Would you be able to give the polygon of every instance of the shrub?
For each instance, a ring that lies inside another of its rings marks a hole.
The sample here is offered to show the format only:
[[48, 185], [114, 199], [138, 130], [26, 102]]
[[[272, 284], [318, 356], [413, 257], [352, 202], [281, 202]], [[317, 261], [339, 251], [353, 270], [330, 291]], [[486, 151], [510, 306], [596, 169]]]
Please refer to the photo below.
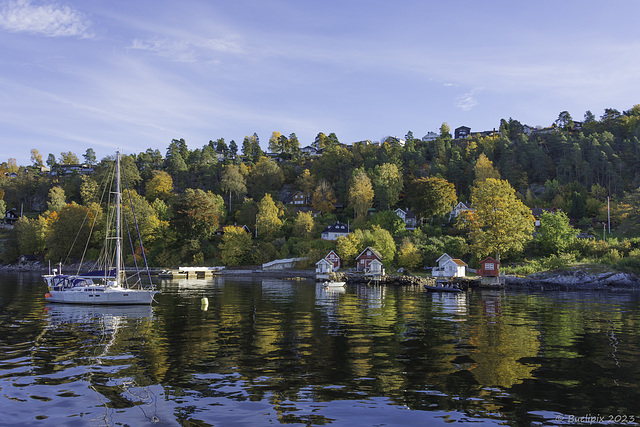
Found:
[[615, 267], [620, 270], [635, 273], [640, 273], [640, 257], [635, 256], [631, 257], [623, 258], [616, 263]]

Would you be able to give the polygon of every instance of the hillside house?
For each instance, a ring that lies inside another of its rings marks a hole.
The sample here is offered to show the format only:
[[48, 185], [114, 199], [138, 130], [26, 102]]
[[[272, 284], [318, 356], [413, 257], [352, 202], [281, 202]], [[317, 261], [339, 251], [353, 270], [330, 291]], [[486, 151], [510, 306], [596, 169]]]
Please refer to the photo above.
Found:
[[324, 240], [336, 240], [340, 236], [346, 236], [350, 233], [350, 229], [348, 225], [337, 221], [337, 222], [327, 227], [321, 234], [321, 238]]
[[469, 204], [464, 202], [459, 202], [449, 214], [449, 223], [453, 218], [457, 218], [462, 212], [464, 212], [468, 211], [473, 212], [473, 210]]
[[396, 215], [405, 222], [405, 228], [411, 230], [415, 229], [417, 222], [416, 215], [411, 210], [399, 208], [395, 210]]
[[430, 131], [424, 136], [423, 135], [422, 141], [425, 142], [435, 141], [438, 137], [438, 135], [436, 132]]
[[6, 224], [13, 225], [19, 218], [19, 216], [14, 209], [6, 210], [3, 218], [3, 222]]
[[470, 128], [466, 126], [460, 126], [454, 130], [454, 138], [457, 139], [461, 139], [469, 137], [471, 133], [471, 128]]
[[305, 194], [301, 191], [297, 191], [292, 195], [291, 199], [290, 204], [299, 205], [304, 205], [308, 203], [308, 199]]

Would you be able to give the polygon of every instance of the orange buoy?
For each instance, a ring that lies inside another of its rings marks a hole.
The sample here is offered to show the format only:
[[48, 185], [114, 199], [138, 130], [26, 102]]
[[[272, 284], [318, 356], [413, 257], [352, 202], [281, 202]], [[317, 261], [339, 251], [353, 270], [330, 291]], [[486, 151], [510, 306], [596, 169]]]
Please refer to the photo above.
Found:
[[50, 293], [46, 293], [45, 296], [45, 298], [50, 298], [51, 296], [51, 294]]

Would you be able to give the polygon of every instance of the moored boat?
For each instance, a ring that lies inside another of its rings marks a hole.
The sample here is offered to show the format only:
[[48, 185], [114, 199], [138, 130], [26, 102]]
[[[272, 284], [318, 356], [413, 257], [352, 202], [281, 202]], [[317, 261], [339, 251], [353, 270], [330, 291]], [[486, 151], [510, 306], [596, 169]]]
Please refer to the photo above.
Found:
[[122, 197], [121, 192], [120, 165], [120, 153], [116, 152], [116, 174], [117, 182], [115, 194], [116, 217], [116, 227], [115, 236], [107, 236], [105, 240], [105, 253], [109, 240], [115, 241], [114, 257], [110, 260], [105, 259], [105, 263], [110, 265], [103, 270], [82, 274], [70, 275], [62, 274], [61, 268], [43, 276], [49, 290], [45, 295], [47, 302], [83, 304], [151, 304], [156, 291], [152, 284], [143, 287], [140, 274], [136, 273], [132, 277], [138, 278], [135, 282], [130, 284], [124, 274], [122, 255], [121, 210]]
[[346, 282], [342, 281], [325, 281], [323, 284], [323, 286], [328, 287], [344, 287], [346, 284]]
[[430, 292], [448, 292], [457, 293], [462, 292], [462, 289], [456, 284], [449, 283], [437, 282], [435, 286], [428, 285], [424, 284], [424, 289]]

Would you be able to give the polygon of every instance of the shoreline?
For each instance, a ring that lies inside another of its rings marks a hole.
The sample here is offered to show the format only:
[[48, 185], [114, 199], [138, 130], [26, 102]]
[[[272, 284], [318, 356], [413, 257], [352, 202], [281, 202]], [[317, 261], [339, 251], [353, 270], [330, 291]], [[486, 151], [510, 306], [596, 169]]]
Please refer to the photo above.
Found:
[[[580, 269], [572, 270], [558, 270], [535, 273], [524, 277], [520, 277], [513, 275], [505, 275], [505, 286], [499, 289], [537, 290], [603, 290], [626, 291], [640, 291], [640, 276], [632, 273], [613, 271], [591, 272]], [[225, 268], [218, 274], [225, 277], [264, 277], [294, 280], [315, 280], [315, 270], [292, 269], [270, 270], [263, 270], [258, 266]], [[423, 284], [433, 278], [411, 275], [389, 275], [385, 284], [395, 286]], [[21, 265], [0, 265], [0, 272], [32, 273], [43, 274], [49, 271], [49, 266], [23, 264]], [[77, 264], [64, 265], [62, 270], [72, 272], [78, 268]], [[466, 280], [473, 279], [467, 275]], [[341, 276], [346, 273], [338, 272]]]

